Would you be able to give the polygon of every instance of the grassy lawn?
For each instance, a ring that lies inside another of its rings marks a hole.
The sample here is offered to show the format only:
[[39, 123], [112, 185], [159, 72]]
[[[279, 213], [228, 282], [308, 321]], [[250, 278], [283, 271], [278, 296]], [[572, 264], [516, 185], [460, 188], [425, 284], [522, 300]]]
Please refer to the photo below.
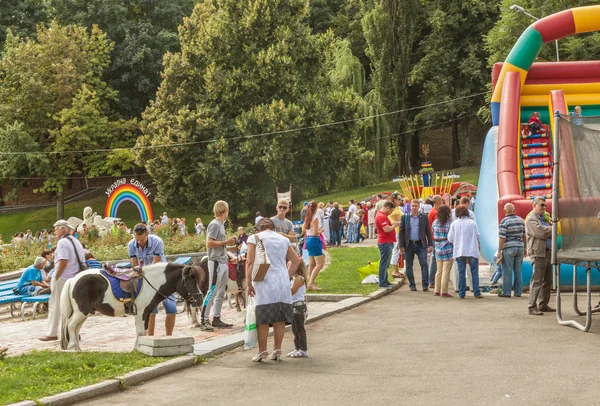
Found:
[[[24, 213], [12, 214], [4, 214], [0, 216], [0, 232], [3, 236], [5, 243], [10, 242], [10, 237], [17, 231], [25, 232], [27, 229], [31, 229], [34, 233], [44, 228], [51, 228], [56, 219], [56, 207], [54, 206]], [[165, 210], [170, 217], [185, 217], [188, 228], [188, 232], [193, 232], [193, 226], [197, 217], [201, 218], [206, 226], [213, 218], [212, 209], [194, 211], [192, 210], [180, 211], [171, 210], [153, 201], [152, 206], [154, 215], [156, 220]], [[89, 206], [100, 215], [104, 216], [104, 209], [107, 196], [103, 195], [92, 199], [70, 203], [65, 206], [65, 218], [73, 217], [82, 218], [83, 207]], [[124, 202], [119, 208], [118, 215], [131, 228], [140, 221], [140, 215], [135, 205], [130, 202]]]
[[[10, 242], [11, 236], [18, 231], [24, 232], [28, 229], [32, 229], [34, 233], [44, 228], [50, 228], [56, 219], [56, 207], [49, 207], [34, 211], [18, 214], [7, 214], [0, 216], [0, 231], [5, 242]], [[399, 184], [392, 181], [343, 191], [336, 191], [323, 196], [316, 196], [304, 200], [315, 200], [319, 202], [336, 201], [344, 205], [351, 199], [359, 200], [379, 192], [400, 190]], [[165, 210], [170, 217], [186, 217], [189, 232], [197, 217], [201, 217], [206, 226], [213, 218], [212, 207], [181, 211], [168, 208], [152, 201], [154, 217], [158, 218]], [[107, 196], [103, 195], [93, 199], [70, 203], [65, 206], [65, 218], [74, 217], [82, 218], [83, 207], [89, 206], [100, 215], [104, 215], [104, 208]], [[125, 202], [119, 209], [119, 215], [130, 227], [140, 221], [139, 213], [133, 203]], [[461, 176], [459, 180], [477, 185], [479, 176], [479, 167], [465, 167], [454, 170]], [[302, 208], [303, 201], [299, 201], [294, 204], [295, 221]], [[249, 220], [241, 216], [240, 221], [245, 224]]]
[[[331, 262], [325, 270], [321, 272], [317, 279], [317, 284], [324, 290], [318, 293], [337, 294], [356, 294], [367, 295], [379, 289], [376, 284], [361, 285], [361, 277], [356, 269], [363, 266], [366, 266], [368, 261], [375, 262], [379, 260], [379, 251], [376, 247], [352, 248], [339, 248], [327, 249], [331, 257]], [[390, 267], [387, 274], [391, 273]]]
[[24, 400], [37, 400], [41, 398], [116, 377], [135, 370], [162, 362], [169, 358], [150, 357], [139, 353], [66, 352], [39, 351], [0, 360], [0, 405], [15, 403]]

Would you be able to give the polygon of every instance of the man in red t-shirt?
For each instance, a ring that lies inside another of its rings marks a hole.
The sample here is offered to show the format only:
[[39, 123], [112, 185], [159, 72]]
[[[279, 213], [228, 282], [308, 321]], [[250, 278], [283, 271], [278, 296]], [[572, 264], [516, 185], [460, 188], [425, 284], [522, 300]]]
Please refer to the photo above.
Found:
[[380, 253], [380, 262], [378, 275], [380, 288], [391, 288], [392, 285], [388, 282], [388, 275], [387, 270], [389, 266], [394, 244], [396, 240], [395, 228], [401, 223], [397, 221], [392, 222], [388, 217], [396, 207], [391, 201], [386, 201], [382, 209], [376, 213], [375, 223], [378, 235], [378, 239], [377, 240]]
[[[432, 225], [437, 218], [438, 213], [438, 209], [444, 202], [442, 197], [438, 195], [433, 195], [432, 199], [434, 207], [430, 211], [428, 215], [428, 220], [431, 230], [433, 230]], [[430, 284], [430, 288], [434, 289], [434, 285], [435, 275], [437, 272], [437, 262], [435, 256], [435, 245], [431, 254], [431, 261], [429, 267]]]

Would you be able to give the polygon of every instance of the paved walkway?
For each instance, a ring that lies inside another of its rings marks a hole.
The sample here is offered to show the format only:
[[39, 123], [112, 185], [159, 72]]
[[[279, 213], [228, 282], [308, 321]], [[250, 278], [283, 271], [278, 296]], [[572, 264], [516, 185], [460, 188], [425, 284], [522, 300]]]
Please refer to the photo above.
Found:
[[[508, 299], [487, 295], [483, 301], [467, 296], [466, 300], [434, 298], [431, 293], [410, 292], [405, 284], [400, 290], [384, 298], [307, 326], [310, 359], [285, 359], [281, 362], [252, 363], [250, 359], [254, 352], [238, 350], [211, 360], [206, 364], [161, 378], [110, 397], [89, 401], [88, 405], [124, 406], [133, 404], [172, 405], [197, 405], [199, 401], [219, 404], [238, 405], [280, 405], [284, 403], [295, 405], [399, 405], [424, 405], [441, 403], [447, 405], [500, 405], [597, 404], [600, 391], [594, 383], [597, 374], [600, 322], [596, 322], [591, 333], [583, 333], [570, 328], [558, 326], [554, 314], [535, 317], [527, 315], [527, 297]], [[286, 333], [283, 349], [287, 351], [293, 347], [292, 334]]]
[[[88, 318], [81, 331], [82, 340], [81, 344], [83, 349], [87, 351], [104, 351], [127, 352], [132, 350], [135, 340], [135, 322], [133, 317], [120, 317], [114, 318], [98, 315], [93, 315]], [[42, 342], [37, 339], [45, 334], [47, 322], [45, 314], [35, 320], [28, 319], [24, 322], [19, 318], [10, 319], [10, 315], [4, 310], [0, 315], [0, 344], [9, 348], [9, 355], [15, 355], [34, 350], [45, 349], [59, 349], [59, 342]], [[186, 314], [178, 314], [173, 336], [193, 336], [198, 344], [226, 335], [238, 333], [244, 331], [245, 311], [239, 312], [230, 308], [226, 300], [223, 306], [222, 319], [235, 325], [232, 329], [220, 329], [213, 332], [205, 332], [193, 327], [191, 321]], [[160, 310], [157, 318], [155, 332], [157, 336], [164, 336], [165, 332], [164, 323], [164, 311]], [[329, 303], [313, 303], [311, 307], [315, 310], [325, 309]]]

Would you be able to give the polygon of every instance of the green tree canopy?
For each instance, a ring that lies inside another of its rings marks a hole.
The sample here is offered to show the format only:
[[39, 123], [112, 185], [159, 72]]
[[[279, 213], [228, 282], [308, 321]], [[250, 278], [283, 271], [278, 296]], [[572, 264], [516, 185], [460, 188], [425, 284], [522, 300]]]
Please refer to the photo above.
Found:
[[[31, 39], [20, 40], [9, 31], [4, 52], [0, 61], [0, 143], [3, 147], [0, 156], [0, 177], [9, 178], [16, 176], [41, 176], [46, 178], [40, 191], [58, 192], [58, 216], [62, 216], [62, 191], [68, 177], [90, 172], [93, 176], [115, 169], [111, 154], [64, 153], [67, 151], [81, 151], [112, 146], [112, 137], [125, 139], [132, 134], [131, 127], [121, 122], [111, 123], [107, 117], [109, 102], [115, 100], [116, 94], [101, 78], [110, 61], [109, 56], [113, 45], [96, 25], [89, 32], [83, 27], [63, 27], [54, 22], [47, 27], [39, 25], [37, 29], [37, 40]], [[120, 153], [120, 167], [131, 165], [131, 156], [128, 162]]]
[[[460, 158], [459, 132], [457, 118], [475, 113], [485, 102], [485, 96], [481, 96], [449, 102], [455, 99], [469, 96], [483, 92], [490, 81], [490, 72], [486, 64], [486, 55], [483, 36], [493, 27], [499, 12], [498, 2], [494, 0], [480, 0], [468, 2], [457, 2], [453, 0], [425, 0], [423, 4], [426, 18], [425, 35], [418, 47], [418, 60], [412, 68], [411, 77], [412, 83], [420, 88], [415, 103], [423, 106], [443, 102], [448, 102], [420, 110], [416, 116], [414, 123], [418, 125], [426, 124], [430, 125], [441, 121], [452, 120], [452, 131], [453, 141], [452, 156], [454, 165], [458, 165]], [[467, 121], [463, 119], [463, 125], [468, 125]]]
[[157, 184], [159, 201], [174, 207], [208, 205], [218, 199], [229, 200], [233, 212], [255, 208], [263, 209], [265, 199], [273, 201], [276, 187], [286, 188], [292, 182], [296, 191], [311, 188], [326, 189], [334, 184], [340, 170], [347, 165], [349, 144], [357, 126], [352, 122], [331, 126], [318, 125], [356, 117], [359, 103], [353, 91], [335, 85], [329, 73], [333, 69], [334, 37], [330, 34], [315, 36], [305, 22], [309, 11], [308, 0], [255, 0], [244, 2], [232, 0], [206, 0], [197, 6], [180, 29], [181, 52], [166, 55], [163, 79], [155, 101], [143, 114], [142, 135], [137, 144], [141, 147], [178, 143], [195, 143], [180, 147], [139, 149], [138, 163], [145, 165]]
[[[386, 112], [393, 112], [405, 110], [409, 105], [409, 75], [415, 60], [415, 48], [421, 31], [420, 19], [423, 12], [420, 2], [416, 0], [407, 0], [399, 2], [394, 0], [362, 0], [363, 17], [362, 22], [364, 33], [368, 47], [366, 53], [371, 62], [372, 70], [371, 76], [373, 88], [378, 94], [377, 98]], [[386, 117], [389, 125], [389, 129], [395, 141], [395, 151], [397, 158], [397, 171], [402, 174], [407, 172], [408, 164], [405, 153], [407, 142], [404, 134], [408, 127], [409, 115], [405, 112], [391, 114]]]
[[179, 44], [177, 30], [184, 17], [190, 14], [197, 0], [51, 0], [58, 21], [63, 24], [78, 24], [90, 28], [94, 25], [98, 25], [115, 45], [111, 57], [111, 63], [105, 73], [105, 81], [119, 92], [118, 111], [125, 117], [138, 117], [154, 97], [161, 80], [162, 58], [165, 53], [179, 51]]
[[37, 24], [48, 20], [48, 9], [45, 0], [0, 0], [0, 54], [2, 51], [6, 37], [7, 30], [10, 29], [15, 36], [26, 37], [35, 34]]

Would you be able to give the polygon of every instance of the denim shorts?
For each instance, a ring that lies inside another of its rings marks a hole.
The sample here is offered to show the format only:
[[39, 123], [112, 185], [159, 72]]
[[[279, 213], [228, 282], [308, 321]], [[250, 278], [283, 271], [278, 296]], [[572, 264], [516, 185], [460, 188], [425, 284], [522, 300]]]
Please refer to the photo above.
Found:
[[316, 236], [307, 236], [306, 243], [306, 247], [309, 256], [313, 256], [314, 257], [323, 255], [322, 243], [320, 237]]
[[[166, 314], [176, 314], [177, 312], [176, 300], [174, 296], [175, 295], [171, 295], [166, 299], [162, 301]], [[152, 314], [157, 314], [158, 312], [158, 308], [159, 307], [155, 308]]]

